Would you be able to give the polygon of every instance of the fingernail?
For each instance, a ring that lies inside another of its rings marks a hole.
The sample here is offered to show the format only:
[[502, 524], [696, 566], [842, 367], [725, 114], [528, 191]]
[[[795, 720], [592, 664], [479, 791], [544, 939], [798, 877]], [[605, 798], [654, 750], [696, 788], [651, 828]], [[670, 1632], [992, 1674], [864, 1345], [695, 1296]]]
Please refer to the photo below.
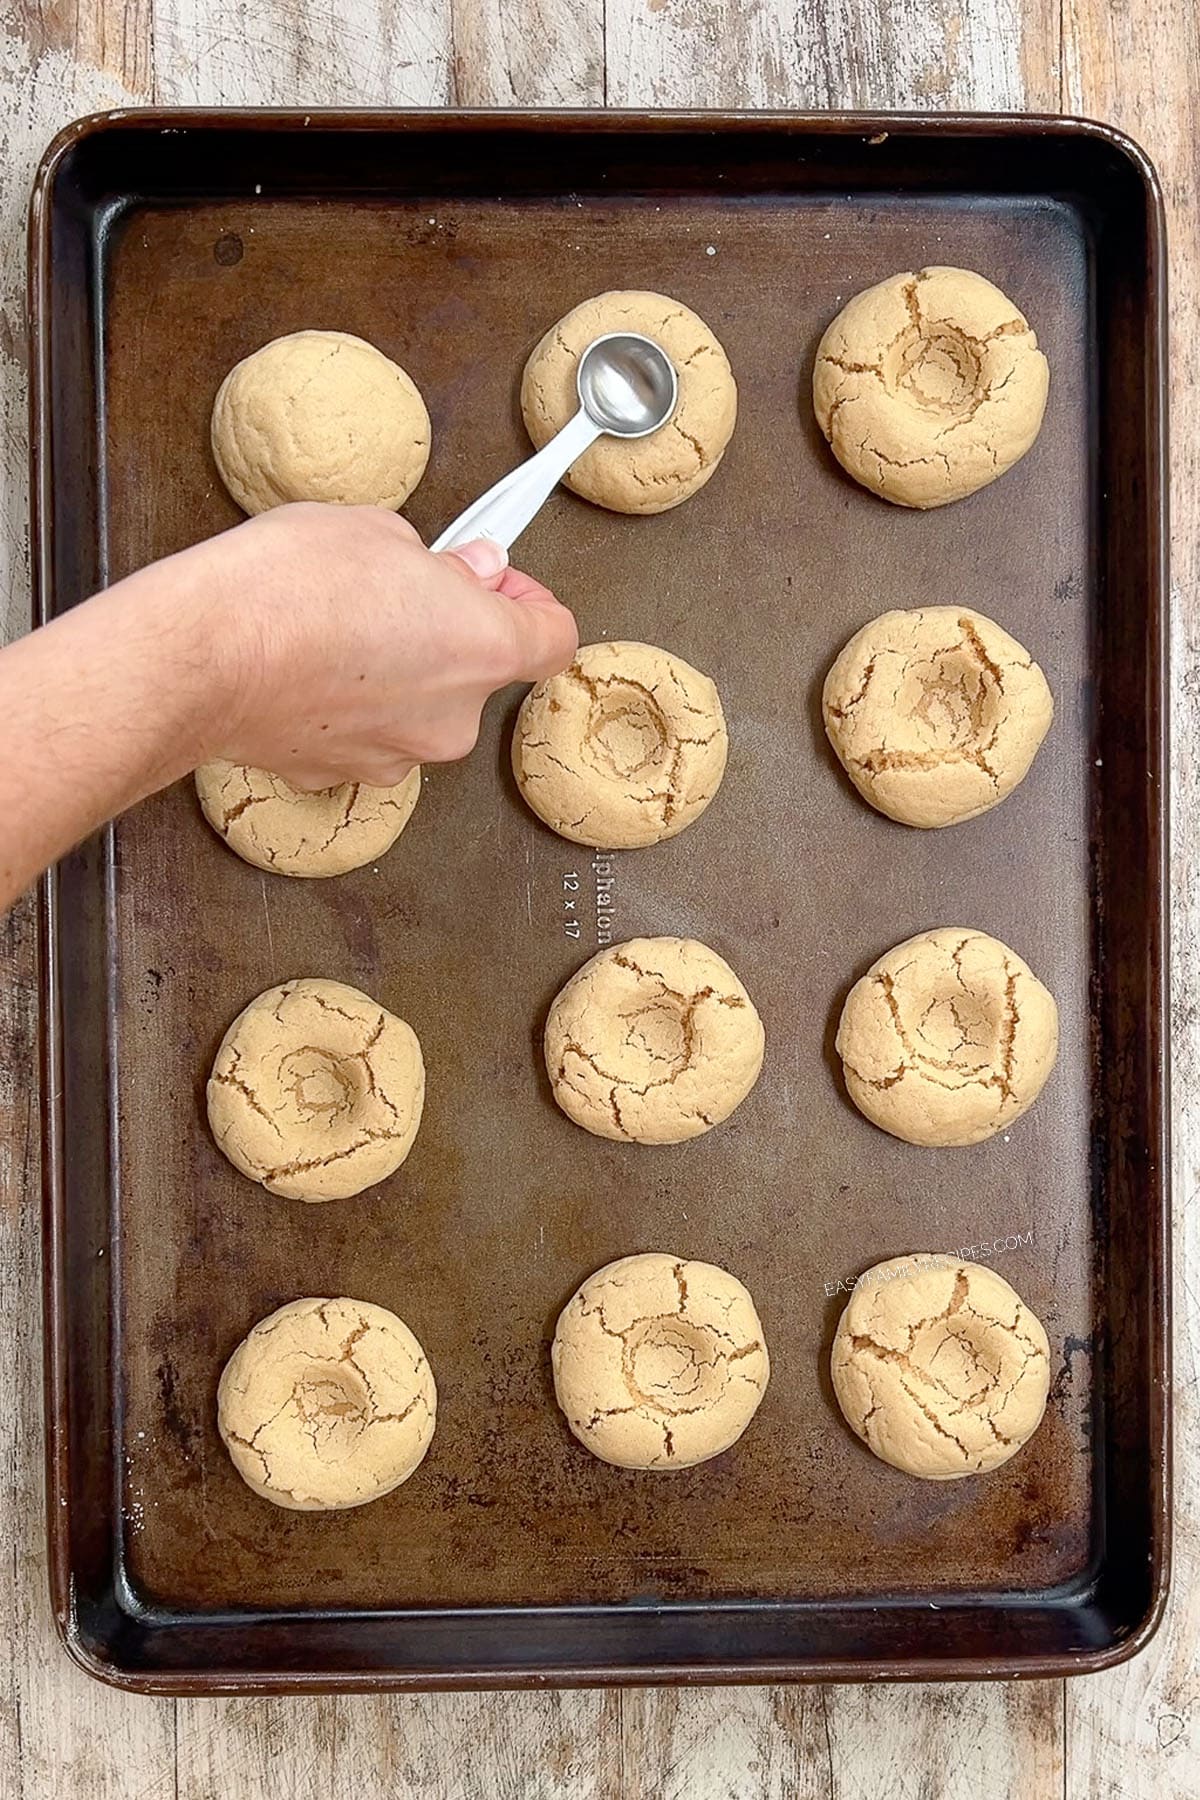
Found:
[[497, 542], [486, 537], [453, 548], [453, 554], [460, 558], [480, 580], [488, 580], [501, 573], [508, 564], [507, 551]]

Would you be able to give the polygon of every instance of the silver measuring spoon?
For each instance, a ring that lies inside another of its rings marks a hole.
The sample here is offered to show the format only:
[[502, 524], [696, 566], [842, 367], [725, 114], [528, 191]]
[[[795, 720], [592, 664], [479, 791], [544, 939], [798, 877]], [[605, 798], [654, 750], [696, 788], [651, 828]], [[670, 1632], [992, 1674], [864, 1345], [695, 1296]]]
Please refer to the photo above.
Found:
[[581, 407], [571, 420], [539, 451], [500, 480], [461, 514], [430, 546], [435, 551], [447, 550], [476, 539], [489, 538], [509, 549], [534, 518], [555, 487], [578, 458], [602, 434], [631, 440], [647, 436], [669, 421], [677, 404], [678, 384], [675, 366], [659, 344], [640, 334], [620, 332], [603, 335], [589, 344], [578, 361], [576, 383]]

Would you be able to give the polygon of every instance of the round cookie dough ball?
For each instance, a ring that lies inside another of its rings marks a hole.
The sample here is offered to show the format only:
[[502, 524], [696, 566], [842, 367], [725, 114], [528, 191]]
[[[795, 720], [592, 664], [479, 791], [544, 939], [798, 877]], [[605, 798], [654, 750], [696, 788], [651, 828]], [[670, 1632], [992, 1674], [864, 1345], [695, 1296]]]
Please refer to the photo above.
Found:
[[675, 1144], [703, 1134], [727, 1118], [750, 1092], [762, 1071], [764, 1030], [749, 995], [729, 965], [711, 949], [693, 939], [637, 938], [600, 951], [570, 979], [552, 1004], [545, 1029], [545, 1061], [556, 1101], [569, 1118], [599, 1137], [648, 1144]]
[[551, 1352], [556, 1397], [572, 1432], [597, 1458], [624, 1469], [659, 1470], [687, 1468], [721, 1454], [740, 1438], [758, 1408], [769, 1379], [769, 1359], [759, 1319], [749, 1292], [737, 1278], [712, 1264], [649, 1252], [612, 1261], [584, 1282], [559, 1317]]
[[377, 860], [392, 846], [407, 824], [420, 794], [421, 770], [415, 767], [403, 783], [385, 788], [349, 782], [317, 792], [303, 792], [269, 771], [219, 760], [200, 766], [194, 778], [205, 819], [239, 857], [256, 867], [288, 876], [314, 878], [333, 877]]
[[952, 267], [933, 267], [894, 276], [852, 298], [828, 327], [818, 348], [812, 381], [816, 418], [837, 459], [855, 480], [895, 504], [926, 510], [965, 497], [1001, 476], [1030, 449], [1040, 430], [1048, 392], [1049, 368], [1031, 327], [1012, 301], [982, 275]]
[[949, 1480], [993, 1470], [1007, 1461], [1032, 1437], [1042, 1419], [1049, 1390], [1049, 1344], [1041, 1323], [1006, 1281], [987, 1267], [930, 1254], [885, 1260], [860, 1277], [839, 1323], [831, 1355], [832, 1382], [841, 1409], [853, 1430], [879, 1458], [899, 1469], [930, 1480]]
[[236, 1168], [274, 1193], [314, 1203], [348, 1197], [384, 1179], [404, 1163], [417, 1133], [424, 1102], [425, 1074], [419, 1041], [409, 1025], [351, 986], [325, 979], [296, 979], [264, 991], [237, 1016], [220, 1045], [207, 1088], [208, 1117], [216, 1142]]
[[513, 769], [523, 796], [534, 812], [559, 835], [577, 843], [616, 850], [643, 847], [678, 835], [704, 811], [722, 782], [729, 742], [716, 684], [699, 671], [665, 651], [639, 642], [611, 641], [582, 647], [569, 668], [534, 687], [522, 705], [513, 738]]
[[409, 375], [370, 343], [341, 331], [305, 330], [275, 339], [239, 362], [224, 379], [214, 402], [211, 425], [212, 450], [220, 475], [235, 502], [251, 515], [284, 503], [303, 500], [398, 508], [410, 496], [424, 473], [430, 449], [430, 421], [423, 399]]
[[1044, 675], [1025, 648], [987, 617], [963, 608], [934, 607], [886, 613], [859, 630], [845, 646], [826, 677], [823, 696], [824, 725], [836, 754], [862, 796], [879, 811], [903, 823], [928, 829], [968, 820], [998, 804], [1023, 780], [1051, 722], [1054, 702]]
[[924, 932], [899, 944], [878, 959], [852, 989], [843, 1008], [836, 1041], [850, 1097], [867, 1118], [895, 1137], [926, 1147], [976, 1144], [1007, 1128], [1034, 1103], [1054, 1065], [1058, 1046], [1057, 1008], [1051, 995], [1020, 957], [1000, 941], [969, 928], [947, 927]]
[[526, 427], [535, 446], [541, 449], [579, 409], [575, 372], [581, 354], [596, 337], [617, 332], [635, 332], [657, 341], [675, 364], [678, 380], [678, 402], [672, 418], [657, 431], [641, 439], [600, 438], [573, 465], [564, 480], [577, 494], [596, 504], [622, 513], [653, 514], [673, 508], [701, 488], [716, 471], [732, 434], [737, 412], [737, 388], [726, 354], [710, 328], [690, 309], [662, 294], [639, 291], [613, 291], [582, 302], [548, 331], [529, 357], [522, 380], [521, 403]]
[[427, 1452], [435, 1428], [437, 1388], [421, 1344], [399, 1318], [380, 1306], [345, 1298], [303, 1298], [287, 1304], [256, 1325], [232, 1354], [219, 1381], [217, 1406], [219, 1431], [238, 1473], [257, 1494], [279, 1506], [304, 1511], [340, 1510], [365, 1504], [395, 1489], [410, 1477]]

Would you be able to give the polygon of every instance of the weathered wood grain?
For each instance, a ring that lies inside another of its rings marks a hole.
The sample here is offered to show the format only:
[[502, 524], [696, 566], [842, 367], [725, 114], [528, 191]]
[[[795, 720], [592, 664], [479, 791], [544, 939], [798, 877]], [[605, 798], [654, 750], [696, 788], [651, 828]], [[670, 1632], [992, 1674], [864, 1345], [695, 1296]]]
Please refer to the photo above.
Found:
[[1146, 1652], [1119, 1670], [1067, 1687], [1068, 1800], [1193, 1800], [1200, 1788], [1200, 1290], [1196, 1278], [1200, 1262], [1200, 1003], [1200, 758], [1200, 456], [1194, 424], [1200, 393], [1200, 213], [1196, 208], [1200, 169], [1200, 19], [1194, 6], [1177, 7], [1169, 0], [1111, 7], [1070, 0], [1064, 7], [1063, 106], [1118, 123], [1144, 144], [1157, 162], [1167, 208], [1171, 250], [1172, 586], [1173, 1087], [1174, 1091], [1175, 1540], [1172, 1591], [1165, 1622]]
[[[6, 13], [0, 21], [0, 418], [0, 642], [27, 628], [29, 617], [27, 446], [26, 417], [25, 221], [28, 196], [39, 157], [56, 130], [78, 114], [135, 100], [139, 90], [130, 84], [146, 75], [146, 53], [134, 61], [127, 82], [119, 69], [87, 66], [74, 55], [60, 33], [49, 30], [55, 16], [36, 10], [10, 28]], [[114, 48], [112, 31], [105, 40], [98, 23], [102, 10], [97, 6], [92, 17], [92, 33], [110, 53]], [[114, 21], [120, 13], [117, 0], [107, 14]]]
[[963, 107], [985, 110], [1054, 108], [1058, 100], [1056, 0], [911, 0], [831, 0], [821, 4], [773, 0], [607, 0], [608, 104], [624, 106], [765, 106], [916, 109]]
[[464, 106], [589, 106], [604, 104], [604, 0], [452, 0], [453, 79], [455, 103]]
[[833, 1796], [833, 1756], [827, 1733], [827, 1699], [819, 1690], [799, 1688], [732, 1688], [677, 1691], [635, 1690], [623, 1696], [623, 1766], [627, 1777], [621, 1800], [767, 1800]]
[[830, 1695], [830, 1741], [834, 1780], [831, 1792], [834, 1800], [913, 1800], [979, 1800], [984, 1794], [1028, 1800], [1062, 1796], [1063, 1784], [1062, 1682], [943, 1685], [903, 1690], [894, 1687], [846, 1689]]
[[0, 1637], [14, 1648], [10, 1659], [0, 1659], [0, 1800], [17, 1800], [21, 1750], [26, 1721], [22, 1718], [29, 1652], [22, 1627], [31, 1582], [37, 1578], [24, 1561], [38, 1522], [38, 1499], [30, 1484], [41, 1441], [35, 1370], [39, 1321], [37, 1249], [37, 1171], [38, 1090], [34, 1065], [34, 1005], [33, 911], [28, 902], [0, 921], [0, 1353], [17, 1403], [0, 1409]]
[[620, 1695], [614, 1694], [541, 1694], [513, 1696], [477, 1695], [180, 1703], [178, 1800], [390, 1800], [427, 1795], [430, 1800], [616, 1800], [627, 1791], [621, 1785]]
[[247, 6], [244, 0], [152, 0], [155, 98], [166, 105], [431, 106], [447, 104], [451, 97], [451, 48], [449, 0], [428, 0], [398, 6], [391, 0], [272, 0]]
[[1063, 1793], [1062, 1683], [1013, 1683], [1000, 1685], [692, 1690], [677, 1693], [633, 1692], [624, 1696], [624, 1768], [642, 1771], [643, 1787], [627, 1790], [645, 1800], [789, 1800], [797, 1796], [821, 1796], [826, 1800], [979, 1800], [984, 1791], [1018, 1800]]

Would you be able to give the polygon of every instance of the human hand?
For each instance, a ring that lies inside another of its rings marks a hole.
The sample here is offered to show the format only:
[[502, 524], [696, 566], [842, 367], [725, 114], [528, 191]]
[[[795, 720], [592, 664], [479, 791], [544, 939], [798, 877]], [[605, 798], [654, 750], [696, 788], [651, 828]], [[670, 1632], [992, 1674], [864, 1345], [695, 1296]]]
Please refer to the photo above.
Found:
[[181, 554], [214, 652], [222, 661], [225, 704], [216, 708], [206, 731], [205, 760], [217, 757], [270, 769], [300, 788], [318, 789], [353, 779], [385, 786], [400, 782], [415, 763], [449, 761], [467, 755], [477, 739], [482, 708], [491, 693], [515, 681], [536, 681], [567, 666], [578, 644], [574, 618], [542, 585], [516, 570], [496, 565], [503, 552], [485, 543], [433, 556], [407, 521], [384, 509], [301, 503], [274, 508]]

